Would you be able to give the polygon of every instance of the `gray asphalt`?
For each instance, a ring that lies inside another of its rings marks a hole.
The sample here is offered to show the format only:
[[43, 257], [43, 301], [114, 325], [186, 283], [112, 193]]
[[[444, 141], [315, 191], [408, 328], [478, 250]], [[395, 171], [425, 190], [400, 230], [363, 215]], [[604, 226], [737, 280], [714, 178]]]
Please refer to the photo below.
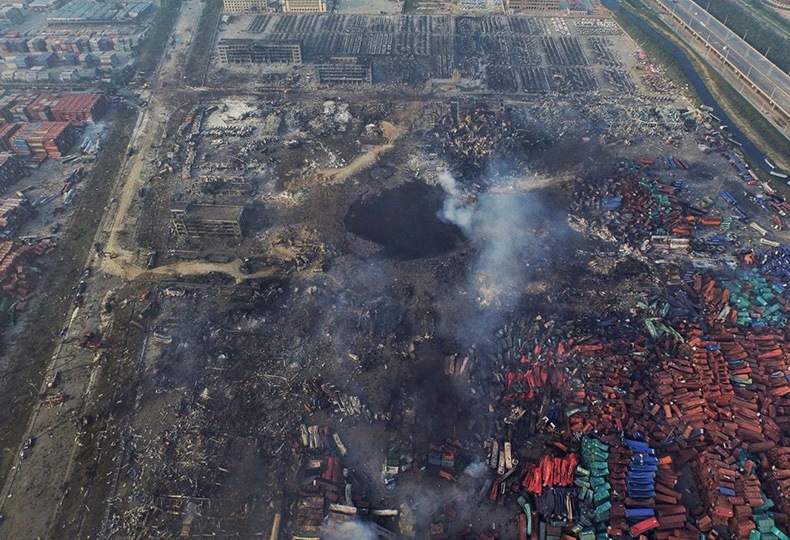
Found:
[[[773, 99], [786, 113], [790, 114], [790, 76], [769, 61], [760, 53], [698, 5], [690, 0], [658, 0], [704, 39], [716, 51], [722, 55], [767, 95]], [[786, 44], [776, 43], [777, 48], [787, 46]]]

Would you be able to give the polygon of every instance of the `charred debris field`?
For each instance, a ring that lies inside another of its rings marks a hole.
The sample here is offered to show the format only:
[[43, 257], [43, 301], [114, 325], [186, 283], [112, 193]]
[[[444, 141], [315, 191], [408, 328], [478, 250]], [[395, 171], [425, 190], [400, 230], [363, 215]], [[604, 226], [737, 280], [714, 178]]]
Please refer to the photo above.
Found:
[[[62, 515], [64, 530], [95, 528], [120, 537], [163, 537], [220, 533], [233, 538], [275, 533], [291, 538], [483, 538], [624, 536], [686, 539], [715, 530], [738, 539], [769, 522], [784, 527], [787, 370], [785, 282], [789, 255], [779, 245], [786, 202], [738, 177], [738, 157], [708, 132], [702, 113], [664, 107], [644, 111], [666, 116], [629, 148], [604, 144], [613, 131], [601, 131], [591, 118], [552, 119], [555, 113], [528, 102], [430, 102], [353, 105], [341, 98], [274, 104], [235, 98], [184, 109], [169, 152], [137, 211], [140, 266], [150, 265], [130, 319], [119, 324], [144, 338], [124, 379], [106, 381], [108, 388], [124, 387], [106, 420], [117, 448], [97, 463], [96, 490], [83, 496], [91, 515], [78, 525]], [[146, 228], [147, 215], [170, 215], [171, 227]], [[89, 445], [100, 438], [92, 424], [83, 433]], [[240, 268], [235, 278], [222, 271], [228, 261]], [[699, 150], [702, 143], [721, 146], [708, 154]], [[556, 135], [571, 122], [574, 135]]]
[[[317, 62], [322, 50], [375, 57], [372, 81], [360, 87], [314, 84], [296, 68], [272, 76], [272, 88], [245, 79], [247, 66], [210, 66], [207, 81], [226, 75], [228, 88], [153, 90], [147, 120], [140, 123], [78, 289], [79, 304], [63, 332], [4, 493], [0, 537], [119, 538], [423, 539], [785, 538], [790, 524], [790, 290], [790, 251], [785, 226], [790, 206], [777, 185], [752, 171], [708, 111], [691, 106], [651, 60], [638, 52], [609, 17], [406, 17], [338, 16], [291, 18], [269, 13], [219, 27], [220, 38], [243, 31], [280, 44], [304, 38], [305, 63]], [[421, 61], [401, 66], [397, 47], [409, 48]], [[489, 61], [484, 67], [475, 57], [479, 48]]]

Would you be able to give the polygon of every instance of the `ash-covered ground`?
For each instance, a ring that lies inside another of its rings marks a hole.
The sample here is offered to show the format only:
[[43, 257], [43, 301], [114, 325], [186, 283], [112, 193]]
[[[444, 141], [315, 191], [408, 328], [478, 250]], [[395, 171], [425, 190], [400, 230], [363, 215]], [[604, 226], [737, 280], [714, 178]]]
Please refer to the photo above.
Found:
[[[241, 241], [249, 274], [273, 268], [271, 277], [236, 283], [220, 274], [155, 288], [161, 312], [151, 323], [157, 335], [147, 343], [144, 368], [134, 389], [136, 408], [128, 414], [108, 524], [117, 534], [160, 535], [214, 531], [244, 537], [269, 531], [275, 514], [282, 514], [284, 530], [294, 532], [313, 525], [303, 506], [316, 470], [326, 475], [329, 459], [342, 460], [340, 503], [352, 503], [367, 513], [362, 529], [375, 523], [396, 531], [407, 512], [414, 512], [417, 537], [426, 537], [430, 523], [444, 523], [449, 533], [463, 536], [465, 530], [503, 529], [506, 538], [515, 534], [513, 511], [485, 503], [486, 440], [502, 426], [493, 413], [498, 397], [490, 357], [499, 347], [496, 332], [511, 320], [574, 321], [582, 330], [624, 300], [617, 292], [649, 277], [637, 263], [625, 260], [616, 245], [584, 236], [569, 226], [568, 214], [582, 175], [603, 175], [614, 162], [598, 144], [589, 141], [553, 142], [546, 132], [488, 128], [493, 122], [511, 126], [520, 110], [493, 112], [482, 105], [459, 125], [446, 105], [428, 103], [412, 110], [411, 127], [373, 165], [339, 178], [323, 172], [307, 183], [270, 173], [261, 177], [262, 193], [248, 217], [256, 236]], [[454, 444], [451, 479], [440, 477], [440, 468], [426, 459], [431, 447]], [[275, 145], [269, 152], [272, 171], [284, 168], [313, 143], [308, 138], [297, 151]], [[519, 461], [541, 453], [543, 436], [537, 433], [515, 453]], [[418, 114], [442, 109], [449, 117], [422, 131]], [[272, 263], [271, 253], [282, 244], [305, 255]], [[468, 133], [477, 116], [488, 137]], [[400, 517], [373, 517], [372, 510], [396, 510]], [[272, 231], [287, 231], [292, 237], [271, 241]], [[338, 532], [333, 538], [362, 538], [361, 533]], [[472, 137], [484, 139], [471, 150], [466, 144]], [[351, 124], [360, 136], [373, 129]], [[387, 462], [397, 474], [381, 474]], [[324, 433], [309, 439], [313, 425]], [[330, 436], [337, 433], [344, 450]]]

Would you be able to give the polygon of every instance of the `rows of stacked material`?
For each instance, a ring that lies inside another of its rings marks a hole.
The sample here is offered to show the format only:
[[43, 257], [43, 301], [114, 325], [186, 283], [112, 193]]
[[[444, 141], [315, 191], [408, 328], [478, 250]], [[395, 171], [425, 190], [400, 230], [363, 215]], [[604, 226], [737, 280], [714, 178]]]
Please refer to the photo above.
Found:
[[39, 68], [53, 68], [60, 60], [58, 54], [53, 52], [45, 53], [27, 54], [5, 55], [4, 61], [6, 70], [25, 70]]
[[626, 480], [626, 487], [627, 497], [625, 501], [625, 516], [630, 526], [630, 534], [635, 537], [657, 528], [659, 523], [655, 516], [655, 478], [658, 467], [658, 460], [653, 449], [644, 440], [624, 439], [625, 443], [632, 452]]
[[736, 394], [731, 401], [730, 406], [733, 416], [733, 420], [737, 425], [737, 436], [739, 440], [747, 443], [765, 443], [767, 434], [772, 433], [775, 428], [775, 424], [766, 432], [763, 418], [760, 413], [760, 406], [753, 382], [751, 368], [747, 360], [748, 354], [740, 341], [730, 341], [722, 340], [720, 344], [729, 369], [729, 378], [733, 385]]
[[54, 52], [83, 53], [100, 52], [113, 50], [124, 51], [131, 51], [140, 43], [142, 36], [140, 32], [135, 33], [111, 31], [103, 31], [99, 32], [69, 29], [38, 34], [35, 38], [21, 37], [8, 37], [0, 38], [0, 54], [6, 55], [16, 53]]
[[788, 321], [787, 314], [787, 307], [788, 301], [784, 296], [784, 285], [771, 277], [763, 276], [757, 268], [752, 268], [735, 279], [726, 279], [721, 282], [722, 286], [730, 291], [729, 299], [730, 305], [738, 312], [737, 321], [738, 326], [759, 328], [766, 325], [779, 326], [786, 326]]
[[26, 123], [27, 122], [19, 124], [19, 128], [10, 137], [9, 151], [22, 156], [30, 157], [33, 153], [29, 144], [29, 139], [38, 127], [38, 124]]
[[55, 119], [52, 114], [51, 109], [52, 104], [58, 99], [56, 95], [48, 93], [42, 93], [36, 95], [27, 105], [25, 109], [25, 113], [28, 120], [32, 122], [39, 122], [56, 120]]
[[[704, 401], [703, 410], [707, 418], [704, 435], [711, 438], [715, 443], [724, 445], [729, 443], [736, 435], [737, 425], [732, 421], [729, 407], [735, 393], [729, 378], [729, 371], [719, 343], [710, 336], [706, 336], [698, 326], [694, 325], [686, 330], [688, 342], [684, 348], [692, 359], [695, 370], [700, 382], [700, 388]], [[703, 434], [700, 433], [699, 441], [703, 440]]]
[[[701, 507], [693, 511], [709, 527], [727, 520], [731, 533], [736, 537], [763, 538], [781, 538], [783, 534], [771, 532], [775, 522], [785, 528], [788, 524], [787, 516], [790, 505], [782, 506], [790, 492], [790, 460], [783, 460], [779, 448], [788, 447], [787, 428], [790, 423], [790, 384], [787, 377], [789, 352], [785, 330], [762, 324], [750, 324], [754, 330], [738, 328], [739, 320], [718, 316], [725, 302], [727, 289], [719, 289], [711, 279], [696, 278], [694, 288], [703, 300], [709, 326], [705, 341], [692, 341], [695, 345], [706, 344], [715, 355], [708, 358], [719, 378], [718, 385], [726, 390], [727, 382], [732, 386], [712, 410], [715, 414], [706, 435], [713, 439], [701, 460], [721, 460], [725, 465], [717, 470], [722, 476], [729, 467], [730, 475], [712, 479], [709, 469], [698, 468], [711, 483], [721, 480], [724, 484], [716, 486], [718, 498], [711, 495], [705, 500], [706, 511]], [[779, 296], [785, 291], [777, 289], [778, 282], [761, 282], [757, 273], [752, 271], [740, 281], [757, 283], [752, 299], [760, 295], [767, 301], [771, 301], [769, 287]], [[778, 512], [772, 513], [774, 501], [778, 501]], [[726, 503], [721, 502], [722, 494], [726, 495]], [[773, 499], [763, 493], [763, 486]], [[732, 510], [732, 515], [727, 517], [726, 512]], [[748, 450], [750, 458], [742, 450]], [[731, 476], [737, 468], [738, 474]]]
[[693, 349], [694, 356], [690, 359], [680, 355], [671, 356], [659, 353], [659, 360], [657, 364], [661, 369], [652, 371], [651, 380], [656, 397], [650, 412], [654, 420], [651, 434], [654, 440], [658, 442], [672, 440], [682, 447], [702, 434], [709, 420], [707, 414], [707, 403], [703, 394], [708, 385], [713, 383], [714, 377], [707, 360], [708, 351], [704, 346]]
[[672, 459], [665, 457], [659, 460], [659, 467], [656, 473], [655, 482], [655, 511], [657, 520], [659, 524], [655, 533], [656, 540], [696, 540], [699, 536], [699, 531], [691, 528], [687, 522], [686, 506], [681, 501], [682, 494], [675, 489], [680, 475], [672, 470]]
[[538, 463], [526, 463], [520, 477], [520, 484], [525, 491], [540, 496], [545, 488], [562, 487], [569, 487], [573, 485], [575, 469], [579, 462], [576, 453], [570, 453], [564, 456], [552, 456], [548, 454], [544, 454]]
[[611, 501], [610, 506], [606, 513], [602, 513], [600, 508], [596, 510], [600, 517], [610, 519], [609, 532], [614, 538], [621, 538], [629, 529], [625, 514], [625, 503], [627, 491], [627, 474], [632, 452], [628, 446], [611, 444], [609, 448], [608, 464], [609, 476], [609, 482], [611, 486]]
[[73, 125], [80, 126], [88, 123], [97, 121], [105, 115], [109, 108], [109, 101], [103, 94], [87, 93], [67, 93], [59, 96], [52, 106], [52, 114], [54, 120], [71, 122]]
[[9, 241], [0, 241], [0, 283], [2, 283], [2, 290], [13, 298], [25, 301], [30, 297], [34, 283], [38, 276], [38, 272], [31, 272], [29, 268], [29, 262], [34, 257], [43, 255], [53, 250], [56, 244], [47, 237], [35, 244], [20, 244]]
[[597, 439], [590, 437], [584, 437], [581, 442], [582, 466], [577, 467], [574, 484], [579, 490], [578, 496], [582, 509], [579, 521], [583, 528], [580, 534], [580, 539], [592, 535], [593, 539], [596, 533], [606, 533], [608, 526], [608, 519], [604, 519], [611, 510], [611, 504], [610, 500], [612, 487], [608, 481], [609, 471], [609, 446]]
[[9, 123], [0, 123], [0, 151], [10, 152], [14, 153], [14, 148], [12, 144], [11, 139], [21, 126], [21, 124]]
[[763, 484], [767, 492], [776, 505], [775, 518], [786, 530], [790, 523], [790, 446], [785, 445], [771, 449], [765, 457], [766, 464], [770, 464], [772, 467], [764, 469]]
[[760, 482], [755, 474], [755, 463], [749, 459], [739, 459], [739, 473], [735, 480], [735, 496], [730, 499], [734, 506], [734, 515], [730, 522], [729, 531], [738, 538], [749, 538], [753, 531], [757, 528], [754, 521], [757, 516], [765, 513], [763, 509], [765, 504]]
[[[696, 317], [674, 314], [666, 307], [647, 316], [653, 319], [655, 334], [585, 338], [580, 341], [553, 339], [548, 346], [539, 340], [529, 342], [530, 352], [514, 360], [518, 367], [503, 375], [506, 389], [499, 404], [512, 411], [515, 404], [542, 403], [541, 412], [559, 402], [567, 420], [566, 426], [553, 415], [549, 433], [563, 433], [563, 444], [581, 439], [582, 466], [575, 470], [574, 483], [580, 494], [582, 512], [575, 524], [564, 527], [564, 535], [592, 538], [608, 520], [608, 533], [615, 538], [644, 534], [657, 540], [689, 540], [727, 529], [734, 538], [783, 538], [780, 529], [786, 527], [790, 482], [790, 453], [779, 453], [779, 449], [790, 448], [786, 434], [790, 421], [789, 347], [785, 342], [787, 330], [767, 325], [749, 330], [738, 326], [738, 310], [732, 308], [727, 289], [699, 275], [685, 291], [694, 313], [704, 313], [704, 321], [688, 322]], [[563, 502], [568, 494], [544, 484], [542, 466], [534, 467], [521, 478], [522, 488], [557, 506], [574, 508]], [[602, 456], [593, 457], [594, 444], [608, 449], [606, 468], [596, 472]], [[626, 433], [643, 433], [623, 447], [617, 444]], [[676, 486], [681, 472], [694, 479], [682, 490]], [[542, 511], [536, 520], [549, 518]]]
[[0, 95], [0, 121], [11, 122], [10, 106], [14, 103], [17, 98], [16, 95], [5, 93], [7, 94]]
[[8, 117], [7, 120], [14, 122], [27, 122], [30, 120], [27, 115], [27, 107], [35, 101], [37, 94], [23, 94], [13, 98], [6, 108]]
[[76, 143], [78, 136], [78, 132], [72, 125], [67, 122], [41, 122], [28, 137], [28, 144], [32, 155], [30, 159], [39, 160], [47, 158], [58, 158], [63, 156]]
[[[779, 470], [779, 475], [787, 476], [786, 464], [770, 453], [760, 456], [759, 464], [752, 459], [753, 455], [736, 450], [740, 472], [736, 485], [737, 498], [734, 502], [740, 505], [736, 507], [736, 517], [731, 521], [730, 532], [736, 537], [747, 537], [751, 540], [771, 539], [790, 540], [787, 535], [776, 525], [786, 528], [788, 521], [787, 516], [765, 492], [759, 476], [763, 477], [767, 491], [771, 492], [772, 486], [771, 479]], [[782, 494], [776, 494], [782, 503]], [[785, 452], [788, 447], [782, 447]]]
[[[25, 168], [23, 163], [13, 155], [8, 153], [0, 152], [0, 190], [4, 189], [9, 185], [22, 178], [25, 174]], [[0, 124], [0, 150], [2, 150], [2, 140], [3, 126]]]
[[753, 402], [758, 406], [761, 422], [761, 431], [767, 444], [781, 444], [782, 434], [778, 420], [786, 427], [789, 419], [786, 415], [778, 413], [780, 409], [784, 410], [790, 391], [790, 385], [783, 373], [788, 373], [788, 352], [779, 345], [784, 342], [782, 335], [777, 331], [771, 328], [766, 328], [758, 333], [749, 332], [744, 335], [732, 334], [742, 340], [743, 346], [747, 354], [744, 363], [748, 366], [752, 383], [744, 388], [753, 395]]
[[563, 386], [566, 398], [571, 405], [567, 412], [571, 431], [575, 433], [590, 433], [593, 429], [603, 434], [619, 434], [632, 428], [640, 417], [648, 414], [648, 395], [641, 381], [634, 379], [633, 373], [647, 367], [644, 343], [638, 340], [629, 344], [630, 354], [614, 354], [609, 346], [593, 338], [573, 347], [573, 362], [580, 367], [579, 376], [583, 383], [580, 387], [569, 383]]
[[76, 126], [81, 126], [101, 119], [109, 109], [110, 103], [104, 94], [81, 92], [73, 92], [61, 94], [41, 93], [29, 93], [4, 96], [0, 103], [0, 118], [12, 123], [54, 121], [69, 122]]
[[28, 200], [23, 198], [2, 198], [0, 201], [0, 229], [6, 237], [13, 235], [24, 222], [32, 216], [33, 212], [32, 206]]

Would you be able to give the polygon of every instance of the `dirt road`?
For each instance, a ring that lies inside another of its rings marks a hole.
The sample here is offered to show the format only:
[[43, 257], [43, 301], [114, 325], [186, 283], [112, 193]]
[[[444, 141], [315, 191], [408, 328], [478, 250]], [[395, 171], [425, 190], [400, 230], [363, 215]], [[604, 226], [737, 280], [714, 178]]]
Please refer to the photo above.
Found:
[[[103, 251], [113, 254], [114, 259], [104, 258], [100, 269], [106, 273], [128, 279], [134, 279], [143, 273], [143, 269], [134, 264], [135, 253], [126, 246], [122, 246], [119, 241], [119, 235], [129, 224], [129, 210], [134, 200], [137, 189], [146, 182], [143, 174], [147, 159], [162, 127], [160, 120], [166, 111], [166, 100], [172, 92], [173, 82], [179, 80], [183, 64], [187, 55], [204, 5], [198, 0], [189, 0], [183, 5], [172, 35], [179, 36], [175, 44], [168, 47], [154, 83], [148, 106], [144, 109], [135, 131], [132, 145], [138, 150], [127, 163], [122, 174], [125, 178], [117, 196], [118, 203], [114, 218], [107, 231], [109, 234]], [[160, 82], [170, 83], [163, 87]]]
[[[51, 528], [58, 522], [71, 523], [78, 530], [82, 521], [81, 515], [62, 515], [66, 498], [77, 488], [82, 498], [89, 495], [75, 482], [76, 487], [70, 487], [72, 479], [86, 477], [92, 464], [76, 461], [79, 445], [79, 418], [86, 414], [85, 405], [93, 399], [103, 364], [103, 351], [92, 351], [78, 345], [87, 329], [102, 335], [112, 334], [112, 318], [102, 318], [100, 308], [110, 292], [122, 285], [116, 277], [138, 277], [143, 271], [131, 265], [132, 253], [120, 247], [118, 235], [126, 226], [127, 215], [144, 168], [146, 154], [155, 138], [165, 95], [159, 87], [152, 94], [149, 106], [140, 116], [130, 145], [140, 149], [125, 165], [118, 176], [118, 204], [105, 214], [104, 223], [110, 223], [107, 243], [117, 255], [112, 264], [104, 264], [109, 260], [90, 257], [85, 267], [99, 266], [107, 275], [97, 272], [89, 279], [86, 299], [83, 305], [75, 308], [49, 363], [46, 380], [51, 380], [55, 372], [60, 373], [61, 384], [49, 395], [62, 396], [62, 404], [45, 402], [32, 414], [24, 439], [34, 441], [31, 448], [17, 454], [16, 460], [0, 494], [0, 512], [5, 518], [0, 527], [0, 537], [7, 539], [56, 538], [60, 535]], [[179, 59], [184, 56], [191, 36], [187, 29], [196, 27], [202, 5], [199, 0], [187, 0], [180, 13], [175, 30], [183, 39], [165, 50], [166, 60], [160, 64], [157, 80], [173, 80], [179, 73]], [[108, 226], [100, 228], [95, 241], [103, 241]], [[35, 391], [43, 394], [47, 387]], [[159, 272], [166, 275], [168, 270], [164, 269]], [[189, 267], [181, 270], [189, 274]]]

